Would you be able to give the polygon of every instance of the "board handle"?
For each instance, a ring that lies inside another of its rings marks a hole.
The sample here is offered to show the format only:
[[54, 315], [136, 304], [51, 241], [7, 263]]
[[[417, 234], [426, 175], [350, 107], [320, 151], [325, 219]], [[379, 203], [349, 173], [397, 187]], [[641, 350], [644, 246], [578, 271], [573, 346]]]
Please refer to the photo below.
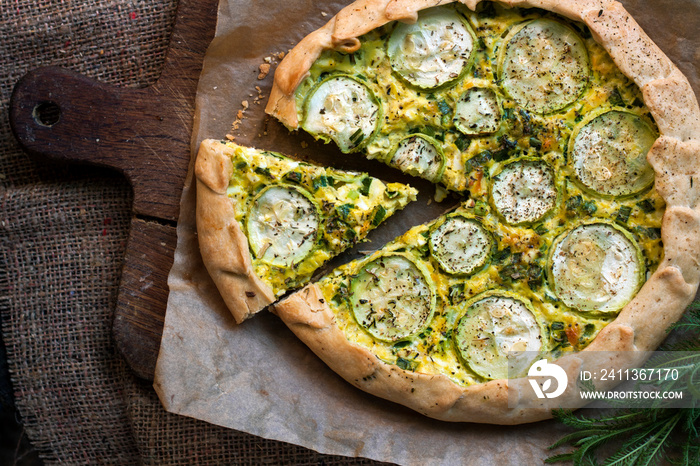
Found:
[[56, 67], [43, 67], [29, 72], [15, 85], [10, 102], [10, 122], [12, 130], [21, 147], [32, 156], [67, 162], [87, 163], [115, 169], [126, 175], [134, 189], [134, 213], [175, 221], [179, 210], [179, 199], [186, 174], [189, 158], [189, 128], [183, 127], [183, 121], [191, 122], [191, 104], [183, 107], [176, 96], [158, 93], [152, 88], [139, 89], [123, 88], [101, 83], [74, 72]]
[[122, 88], [99, 82], [63, 68], [53, 67], [38, 68], [26, 74], [15, 86], [10, 103], [10, 124], [15, 137], [26, 152], [42, 160], [100, 165], [118, 170], [128, 178], [134, 190], [133, 212], [137, 215], [132, 218], [112, 330], [117, 348], [138, 376], [152, 381], [160, 343], [168, 294], [167, 275], [172, 264], [176, 240], [175, 222], [178, 217], [180, 199], [190, 160], [190, 139], [194, 116], [195, 94], [205, 52], [214, 34], [219, 0], [179, 0], [170, 45], [161, 75], [155, 84], [144, 89]]

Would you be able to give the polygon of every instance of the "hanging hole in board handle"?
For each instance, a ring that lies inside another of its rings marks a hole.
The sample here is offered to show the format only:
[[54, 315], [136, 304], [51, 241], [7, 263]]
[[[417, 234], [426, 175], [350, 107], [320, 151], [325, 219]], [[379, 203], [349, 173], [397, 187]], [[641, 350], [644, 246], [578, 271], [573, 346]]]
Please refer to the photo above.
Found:
[[37, 104], [34, 108], [32, 114], [33, 118], [37, 124], [47, 127], [51, 127], [59, 122], [61, 113], [60, 108], [56, 103], [49, 101], [45, 101]]

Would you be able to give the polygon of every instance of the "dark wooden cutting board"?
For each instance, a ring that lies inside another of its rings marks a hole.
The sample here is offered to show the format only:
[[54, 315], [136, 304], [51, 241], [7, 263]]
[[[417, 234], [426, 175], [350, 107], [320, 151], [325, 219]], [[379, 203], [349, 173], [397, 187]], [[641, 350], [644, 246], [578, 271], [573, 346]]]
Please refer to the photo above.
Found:
[[23, 149], [33, 156], [69, 163], [80, 162], [113, 168], [123, 173], [132, 184], [134, 196], [130, 233], [126, 249], [113, 328], [116, 345], [137, 375], [152, 381], [161, 338], [168, 293], [167, 276], [173, 262], [180, 199], [190, 159], [190, 137], [193, 123], [195, 94], [205, 52], [215, 33], [218, 0], [180, 0], [174, 27], [162, 74], [154, 86], [142, 89], [121, 88], [97, 82], [79, 74], [56, 67], [40, 68], [28, 73], [15, 85], [10, 104], [10, 121], [13, 132]]

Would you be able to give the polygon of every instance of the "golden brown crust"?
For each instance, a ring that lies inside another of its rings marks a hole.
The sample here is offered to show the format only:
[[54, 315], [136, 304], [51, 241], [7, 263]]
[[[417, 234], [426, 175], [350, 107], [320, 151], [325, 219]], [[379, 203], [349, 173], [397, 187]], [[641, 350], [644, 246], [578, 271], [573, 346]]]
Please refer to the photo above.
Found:
[[[569, 373], [570, 387], [555, 403], [535, 398], [526, 379], [497, 380], [462, 388], [445, 377], [410, 372], [382, 362], [367, 350], [349, 341], [335, 324], [333, 314], [316, 285], [310, 285], [275, 306], [275, 312], [329, 366], [352, 384], [370, 393], [406, 405], [428, 416], [449, 421], [466, 421], [502, 424], [517, 424], [551, 417], [551, 409], [565, 402], [571, 406], [579, 399], [573, 381], [580, 368], [629, 367], [641, 361], [645, 351], [654, 350], [665, 336], [667, 327], [679, 318], [695, 296], [700, 276], [700, 178], [697, 158], [700, 153], [700, 112], [696, 98], [686, 78], [651, 40], [618, 2], [606, 0], [507, 0], [500, 3], [510, 6], [543, 8], [588, 25], [597, 41], [607, 50], [618, 67], [642, 89], [646, 102], [662, 133], [647, 157], [657, 173], [655, 188], [667, 203], [662, 229], [665, 259], [636, 296], [584, 351], [561, 358], [557, 363]], [[325, 48], [358, 47], [357, 37], [391, 20], [415, 21], [419, 10], [454, 0], [359, 0], [342, 10], [323, 27], [303, 40], [279, 66], [266, 111], [292, 129], [298, 126], [294, 93], [298, 85], [307, 75], [311, 65]], [[595, 351], [620, 351], [611, 359], [602, 361]], [[473, 10], [480, 0], [461, 0]], [[510, 386], [512, 407], [507, 406]]]
[[[311, 284], [274, 306], [274, 311], [299, 338], [303, 341], [332, 369], [353, 385], [369, 393], [404, 405], [426, 416], [446, 421], [503, 424], [518, 424], [537, 421], [551, 417], [551, 410], [564, 404], [570, 407], [580, 402], [576, 380], [580, 370], [598, 371], [602, 368], [625, 368], [639, 362], [643, 355], [635, 345], [635, 334], [632, 328], [623, 324], [610, 324], [602, 331], [588, 350], [559, 359], [556, 363], [567, 372], [569, 380], [568, 390], [556, 400], [536, 398], [527, 379], [496, 380], [464, 387], [459, 386], [443, 375], [432, 375], [402, 370], [397, 366], [384, 363], [368, 350], [348, 340], [334, 321], [334, 316], [317, 285]], [[591, 352], [596, 351], [620, 351], [619, 356], [604, 358]]]
[[219, 141], [213, 140], [205, 140], [200, 145], [195, 165], [195, 174], [197, 181], [197, 198], [196, 213], [198, 240], [203, 261], [227, 306], [231, 311], [237, 323], [241, 322], [272, 303], [275, 299], [272, 289], [258, 278], [253, 269], [247, 240], [234, 216], [234, 207], [226, 192], [233, 168], [227, 152], [231, 150]]
[[589, 27], [595, 40], [605, 48], [620, 70], [641, 88], [649, 82], [654, 80], [667, 78], [676, 67], [670, 60], [646, 34], [619, 2], [612, 2], [599, 11], [591, 10], [587, 11], [580, 19]]
[[649, 162], [655, 170], [655, 189], [663, 198], [668, 206], [678, 206], [696, 209], [700, 206], [700, 186], [697, 181], [700, 176], [700, 168], [696, 161], [700, 152], [700, 140], [696, 139], [682, 142], [676, 138], [661, 135], [652, 147], [647, 157]]
[[688, 80], [678, 69], [674, 69], [668, 77], [650, 81], [641, 87], [645, 102], [653, 111], [656, 123], [663, 135], [683, 142], [696, 141], [700, 140], [700, 110], [695, 96]]
[[586, 0], [572, 1], [550, 0], [526, 0], [522, 1], [516, 0], [507, 0], [502, 3], [512, 7], [521, 7], [528, 8], [532, 7], [541, 8], [556, 13], [573, 20], [578, 21], [583, 18], [592, 13], [597, 15], [600, 10], [604, 10], [612, 4], [614, 0]]

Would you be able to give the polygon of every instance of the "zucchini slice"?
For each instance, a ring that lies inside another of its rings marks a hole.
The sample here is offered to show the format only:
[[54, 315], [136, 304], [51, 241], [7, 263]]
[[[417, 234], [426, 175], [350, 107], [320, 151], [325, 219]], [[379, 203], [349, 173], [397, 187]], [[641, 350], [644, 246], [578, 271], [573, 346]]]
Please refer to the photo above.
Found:
[[657, 138], [657, 133], [639, 116], [627, 111], [614, 109], [585, 120], [573, 131], [569, 152], [571, 164], [578, 180], [588, 189], [600, 195], [617, 197], [636, 194], [651, 186], [654, 180], [654, 171], [646, 158], [648, 152]]
[[556, 206], [558, 193], [554, 170], [544, 161], [536, 158], [524, 157], [505, 164], [493, 178], [491, 189], [491, 198], [494, 207], [507, 223], [514, 225], [529, 224], [538, 221], [544, 217]]
[[352, 311], [357, 322], [376, 339], [387, 341], [396, 341], [412, 335], [423, 329], [432, 317], [436, 303], [436, 294], [435, 287], [425, 266], [401, 253], [383, 255], [365, 265], [352, 280], [350, 287]]
[[561, 234], [554, 242], [551, 248], [548, 263], [549, 280], [557, 296], [568, 306], [581, 311], [616, 312], [623, 308], [635, 295], [645, 280], [645, 267], [642, 252], [630, 233], [619, 226], [611, 223], [596, 222], [583, 224]]
[[252, 202], [246, 223], [247, 235], [250, 247], [255, 257], [274, 266], [289, 267], [305, 258], [315, 246], [320, 224], [320, 213], [318, 207], [309, 193], [299, 187], [288, 185], [272, 185], [261, 190]]
[[509, 362], [511, 366], [511, 375], [521, 376], [538, 356], [543, 348], [543, 330], [530, 303], [512, 293], [490, 291], [477, 296], [465, 304], [466, 311], [457, 322], [453, 333], [455, 346], [462, 360], [478, 375], [486, 379], [500, 379], [509, 377]]
[[476, 42], [474, 32], [464, 17], [452, 8], [435, 8], [419, 12], [418, 20], [414, 24], [398, 23], [390, 37], [387, 46], [387, 51], [392, 69], [410, 84], [425, 89], [432, 89], [452, 83], [461, 77], [471, 62]]
[[482, 268], [488, 263], [494, 244], [492, 235], [475, 219], [458, 214], [446, 216], [444, 221], [431, 232], [429, 239], [431, 253], [443, 270], [451, 274], [470, 274]]
[[433, 182], [439, 181], [442, 176], [445, 165], [445, 156], [439, 144], [431, 137], [421, 134], [414, 134], [404, 138], [398, 143], [396, 148], [391, 155], [389, 164], [408, 174], [429, 180]]
[[307, 97], [304, 104], [304, 118], [301, 124], [302, 128], [314, 136], [327, 142], [333, 139], [343, 153], [357, 151], [366, 145], [373, 135], [377, 128], [380, 120], [380, 106], [372, 91], [361, 81], [346, 75], [336, 75], [322, 81], [313, 89]]
[[480, 87], [472, 87], [462, 94], [456, 104], [455, 115], [453, 120], [456, 128], [465, 135], [475, 135], [492, 133], [497, 131], [500, 127], [501, 113], [498, 99], [496, 94], [492, 89]]
[[508, 35], [499, 57], [499, 68], [502, 85], [507, 94], [526, 110], [542, 114], [552, 113], [565, 107], [577, 100], [588, 84], [590, 69], [588, 52], [583, 41], [573, 29], [555, 20], [540, 18], [516, 26]]

